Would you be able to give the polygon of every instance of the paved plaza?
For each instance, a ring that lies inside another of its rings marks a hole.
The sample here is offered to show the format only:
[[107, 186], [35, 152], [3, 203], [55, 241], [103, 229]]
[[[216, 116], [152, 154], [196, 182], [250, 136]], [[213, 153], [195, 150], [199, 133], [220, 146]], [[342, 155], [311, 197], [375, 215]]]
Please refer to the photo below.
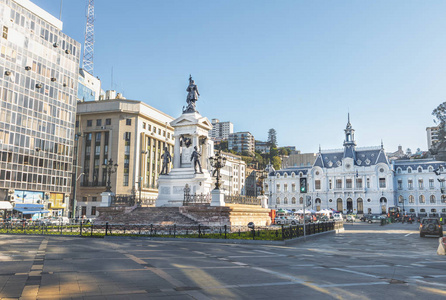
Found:
[[418, 224], [391, 224], [383, 227], [376, 224], [356, 223], [346, 225], [343, 233], [327, 235], [289, 246], [209, 243], [183, 240], [173, 241], [153, 241], [146, 239], [104, 239], [49, 236], [0, 235], [0, 299], [232, 299], [422, 299], [444, 299], [446, 295], [446, 256], [437, 256], [438, 237], [420, 238], [418, 232]]

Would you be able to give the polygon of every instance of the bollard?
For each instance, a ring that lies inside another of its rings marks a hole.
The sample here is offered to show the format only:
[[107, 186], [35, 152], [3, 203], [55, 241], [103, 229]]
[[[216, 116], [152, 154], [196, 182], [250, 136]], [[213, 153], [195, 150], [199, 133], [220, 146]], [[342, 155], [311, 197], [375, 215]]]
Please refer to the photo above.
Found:
[[105, 236], [109, 235], [108, 234], [108, 227], [109, 223], [107, 222], [106, 221], [105, 232]]
[[227, 225], [224, 225], [224, 229], [225, 239], [227, 239]]
[[176, 224], [174, 224], [174, 234], [173, 235], [175, 239], [176, 236]]
[[81, 220], [80, 225], [80, 236], [82, 236], [82, 229], [83, 225]]

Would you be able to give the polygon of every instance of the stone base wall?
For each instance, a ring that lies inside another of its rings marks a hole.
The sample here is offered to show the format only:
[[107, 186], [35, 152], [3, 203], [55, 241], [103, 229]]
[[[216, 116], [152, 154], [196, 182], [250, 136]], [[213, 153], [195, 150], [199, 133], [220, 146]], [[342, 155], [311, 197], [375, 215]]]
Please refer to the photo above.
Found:
[[266, 226], [271, 224], [271, 219], [269, 215], [270, 209], [262, 208], [260, 206], [246, 205], [240, 205], [235, 204], [222, 207], [200, 206], [184, 206], [179, 208], [181, 213], [203, 225], [212, 226], [221, 226], [225, 225], [240, 226], [245, 226], [250, 222], [254, 222], [255, 225], [260, 226]]

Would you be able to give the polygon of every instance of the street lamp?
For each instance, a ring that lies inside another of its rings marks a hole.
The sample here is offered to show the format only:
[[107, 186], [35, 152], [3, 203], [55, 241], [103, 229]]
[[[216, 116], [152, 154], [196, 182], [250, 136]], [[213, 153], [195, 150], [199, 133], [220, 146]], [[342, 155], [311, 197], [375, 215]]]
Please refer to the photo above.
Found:
[[215, 157], [211, 157], [209, 158], [211, 166], [215, 169], [214, 170], [212, 175], [213, 177], [215, 176], [216, 178], [215, 189], [219, 189], [221, 184], [220, 181], [221, 176], [220, 173], [220, 169], [224, 167], [226, 163], [226, 157], [221, 156], [221, 150], [220, 150], [216, 153]]
[[111, 174], [116, 172], [118, 166], [117, 164], [113, 164], [113, 160], [111, 158], [106, 165], [105, 162], [102, 166], [102, 167], [107, 174], [108, 179], [107, 181], [106, 192], [111, 192]]

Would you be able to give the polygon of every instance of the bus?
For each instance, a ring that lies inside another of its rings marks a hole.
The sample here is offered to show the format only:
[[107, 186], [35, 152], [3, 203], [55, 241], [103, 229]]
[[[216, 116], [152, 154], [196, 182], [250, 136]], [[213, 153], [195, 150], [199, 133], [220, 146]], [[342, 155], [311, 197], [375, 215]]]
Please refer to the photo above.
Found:
[[389, 207], [387, 216], [392, 218], [394, 219], [398, 219], [402, 216], [401, 211], [402, 210], [398, 207]]

